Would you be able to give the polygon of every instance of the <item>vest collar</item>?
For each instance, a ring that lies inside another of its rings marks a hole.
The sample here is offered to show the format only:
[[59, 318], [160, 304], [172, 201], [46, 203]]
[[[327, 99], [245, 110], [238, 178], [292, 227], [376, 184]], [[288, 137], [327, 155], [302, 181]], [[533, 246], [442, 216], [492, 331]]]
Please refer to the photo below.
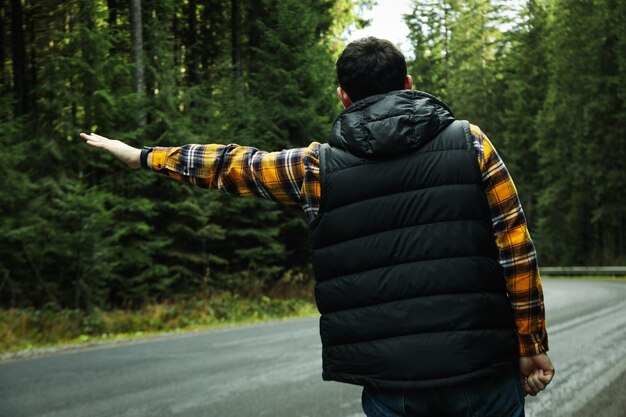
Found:
[[368, 97], [354, 103], [338, 116], [333, 125], [329, 140], [329, 145], [343, 149], [357, 156], [364, 157], [378, 157], [395, 155], [418, 149], [432, 139], [454, 120], [451, 110], [442, 102], [434, 96], [423, 92], [412, 90], [398, 90], [392, 92]]

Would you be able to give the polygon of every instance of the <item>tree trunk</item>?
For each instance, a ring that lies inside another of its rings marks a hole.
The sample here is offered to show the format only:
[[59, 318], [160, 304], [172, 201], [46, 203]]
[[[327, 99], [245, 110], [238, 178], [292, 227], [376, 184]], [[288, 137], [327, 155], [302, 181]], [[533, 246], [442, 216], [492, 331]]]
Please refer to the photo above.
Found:
[[119, 6], [118, 4], [118, 0], [108, 0], [108, 3], [107, 1], [109, 15], [108, 16], [108, 23], [110, 28], [114, 28], [117, 26], [118, 14], [118, 10]]
[[6, 56], [5, 55], [5, 30], [7, 23], [6, 12], [7, 14], [6, 5], [6, 0], [0, 0], [0, 27], [4, 29], [0, 31], [0, 94], [4, 94], [6, 90], [6, 86], [8, 85], [8, 80], [7, 75], [5, 69]]
[[82, 74], [82, 92], [85, 96], [83, 101], [84, 111], [84, 122], [86, 126], [91, 126], [94, 122], [96, 118], [93, 98], [93, 94], [96, 89], [97, 81], [93, 70], [95, 70], [97, 58], [93, 43], [85, 31], [80, 30], [81, 26], [92, 29], [95, 24], [95, 8], [90, 0], [81, 0], [78, 2], [79, 8], [79, 12], [77, 18], [80, 36], [80, 43], [82, 55], [82, 59], [88, 68], [92, 69], [92, 71], [84, 71]]
[[211, 80], [210, 73], [210, 67], [212, 60], [216, 54], [215, 38], [212, 33], [216, 30], [216, 18], [219, 12], [219, 6], [216, 11], [215, 0], [204, 3], [201, 20], [201, 39], [202, 45], [200, 49], [200, 64], [202, 68], [202, 78], [210, 84]]
[[[141, 0], [131, 0], [132, 30], [133, 57], [135, 64], [135, 69], [134, 73], [135, 77], [135, 91], [142, 101], [145, 92], [144, 83], [143, 45], [142, 26]], [[138, 123], [143, 128], [146, 124], [146, 119], [145, 112], [142, 105], [139, 106]]]
[[187, 57], [186, 62], [187, 76], [189, 85], [194, 85], [197, 81], [197, 57], [198, 53], [197, 36], [196, 0], [189, 0], [187, 20]]
[[240, 15], [240, 4], [239, 0], [232, 0], [231, 5], [231, 25], [232, 45], [231, 49], [232, 53], [232, 64], [236, 80], [236, 84], [239, 91], [243, 91], [242, 71], [241, 62], [241, 43], [240, 38], [241, 38]]
[[13, 86], [16, 97], [15, 108], [15, 115], [18, 116], [25, 114], [28, 110], [28, 99], [27, 94], [28, 90], [27, 81], [26, 54], [23, 23], [23, 9], [21, 0], [11, 0], [11, 39], [13, 67]]
[[[263, 40], [263, 36], [260, 22], [264, 22], [268, 20], [267, 13], [263, 5], [258, 2], [248, 2], [246, 10], [247, 22], [246, 21], [247, 30], [248, 46], [246, 49], [246, 55], [245, 60], [247, 73], [251, 80], [262, 71], [258, 51], [264, 49]], [[253, 90], [257, 87], [252, 83], [248, 90]]]
[[[120, 11], [124, 10], [120, 4], [119, 0], [107, 0], [108, 20], [107, 18], [108, 26], [108, 32], [111, 37], [111, 42], [109, 50], [110, 56], [116, 56], [124, 52], [118, 35], [123, 32], [123, 29], [119, 26], [118, 21], [120, 15]], [[117, 88], [123, 82], [120, 80], [115, 80], [113, 83], [114, 88]]]
[[[30, 44], [29, 53], [29, 60], [27, 64], [27, 68], [30, 68], [30, 77], [27, 83], [28, 85], [37, 86], [38, 82], [37, 75], [36, 39], [35, 26], [34, 8], [31, 6], [28, 14], [26, 15], [27, 19], [26, 27], [29, 28], [29, 40]], [[31, 91], [26, 90], [28, 103], [27, 108], [32, 111], [36, 111], [35, 106], [36, 101], [35, 90]]]

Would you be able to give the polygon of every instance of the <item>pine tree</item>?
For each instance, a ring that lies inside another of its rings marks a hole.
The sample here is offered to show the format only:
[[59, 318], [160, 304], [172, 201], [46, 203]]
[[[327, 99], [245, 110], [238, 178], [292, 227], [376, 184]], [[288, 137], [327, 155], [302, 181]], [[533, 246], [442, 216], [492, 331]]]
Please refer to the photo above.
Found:
[[565, 264], [585, 264], [610, 261], [615, 255], [619, 239], [615, 233], [619, 233], [623, 209], [617, 208], [623, 200], [614, 193], [623, 183], [618, 156], [624, 148], [614, 146], [622, 142], [616, 126], [623, 111], [618, 94], [618, 57], [616, 36], [619, 26], [606, 4], [589, 0], [574, 3], [555, 1], [549, 37], [550, 76], [547, 99], [538, 119], [540, 166], [540, 172], [544, 182], [539, 199], [541, 243], [547, 250], [549, 262]]
[[450, 29], [452, 22], [452, 2], [444, 0], [431, 0], [427, 1], [414, 1], [411, 14], [403, 16], [409, 29], [409, 37], [414, 54], [414, 58], [408, 62], [408, 72], [412, 75], [415, 88], [432, 94], [446, 101], [447, 97], [447, 85], [449, 69], [449, 55]]
[[517, 185], [519, 195], [532, 231], [536, 225], [536, 200], [541, 189], [538, 163], [536, 119], [544, 103], [547, 87], [546, 53], [543, 39], [546, 31], [547, 17], [543, 3], [535, 0], [529, 0], [521, 15], [521, 19], [506, 35], [509, 46], [501, 58], [502, 66], [501, 102], [498, 113], [501, 123], [496, 131], [501, 143], [498, 149], [505, 159], [508, 168]]

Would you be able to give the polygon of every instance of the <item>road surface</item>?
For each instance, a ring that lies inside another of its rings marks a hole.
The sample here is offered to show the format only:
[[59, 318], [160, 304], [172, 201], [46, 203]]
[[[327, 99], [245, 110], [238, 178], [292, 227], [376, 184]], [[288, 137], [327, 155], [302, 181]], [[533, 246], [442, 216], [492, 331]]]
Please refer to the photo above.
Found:
[[[316, 319], [300, 319], [267, 324], [181, 335], [118, 346], [97, 348], [39, 358], [0, 363], [0, 417], [65, 417], [195, 416], [348, 417], [363, 416], [360, 401], [362, 387], [321, 380], [321, 350]], [[553, 385], [537, 397], [527, 397], [527, 417], [572, 416], [600, 394], [616, 389], [611, 383], [623, 382], [626, 368], [626, 282], [617, 282], [543, 279], [551, 355], [557, 371]], [[598, 412], [597, 416], [618, 417]]]

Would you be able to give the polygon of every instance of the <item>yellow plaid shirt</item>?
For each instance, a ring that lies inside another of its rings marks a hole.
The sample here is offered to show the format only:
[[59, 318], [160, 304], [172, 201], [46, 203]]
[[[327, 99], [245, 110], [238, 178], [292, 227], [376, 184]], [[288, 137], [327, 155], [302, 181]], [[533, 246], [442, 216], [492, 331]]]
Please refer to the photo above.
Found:
[[[155, 147], [152, 156], [152, 170], [181, 182], [190, 183], [206, 189], [218, 189], [237, 196], [255, 196], [287, 204], [301, 205], [309, 222], [313, 220], [319, 211], [320, 193], [319, 166], [319, 142], [313, 142], [307, 147], [284, 150], [277, 152], [265, 152], [252, 147], [240, 146], [236, 144], [192, 144], [179, 147]], [[510, 303], [513, 310], [518, 335], [520, 355], [525, 356], [538, 354], [548, 350], [543, 294], [535, 249], [528, 230], [526, 220], [513, 182], [507, 169], [492, 144], [478, 126], [470, 125], [486, 195], [490, 206], [495, 241], [499, 250], [499, 262], [503, 269]]]

